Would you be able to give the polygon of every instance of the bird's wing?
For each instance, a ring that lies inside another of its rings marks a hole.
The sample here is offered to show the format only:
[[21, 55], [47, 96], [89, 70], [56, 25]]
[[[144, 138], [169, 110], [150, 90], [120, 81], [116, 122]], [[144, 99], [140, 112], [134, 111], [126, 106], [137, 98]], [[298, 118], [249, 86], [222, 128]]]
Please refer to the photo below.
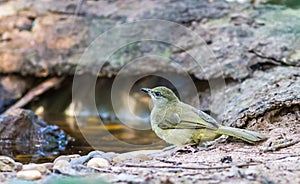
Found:
[[183, 106], [184, 110], [184, 111], [176, 109], [178, 110], [176, 112], [166, 113], [164, 120], [157, 126], [163, 129], [193, 129], [206, 128], [210, 129], [215, 130], [219, 127], [219, 125], [216, 120], [207, 114], [190, 106]]

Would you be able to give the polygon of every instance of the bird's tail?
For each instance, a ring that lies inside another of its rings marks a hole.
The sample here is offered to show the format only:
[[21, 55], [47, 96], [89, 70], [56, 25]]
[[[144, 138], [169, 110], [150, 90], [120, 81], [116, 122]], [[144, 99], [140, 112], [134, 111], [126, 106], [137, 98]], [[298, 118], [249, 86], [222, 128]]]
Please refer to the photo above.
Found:
[[230, 127], [224, 126], [220, 126], [217, 132], [220, 134], [222, 134], [238, 138], [243, 140], [249, 143], [253, 144], [260, 141], [268, 139], [266, 138], [268, 137], [260, 133], [253, 131], [242, 129]]

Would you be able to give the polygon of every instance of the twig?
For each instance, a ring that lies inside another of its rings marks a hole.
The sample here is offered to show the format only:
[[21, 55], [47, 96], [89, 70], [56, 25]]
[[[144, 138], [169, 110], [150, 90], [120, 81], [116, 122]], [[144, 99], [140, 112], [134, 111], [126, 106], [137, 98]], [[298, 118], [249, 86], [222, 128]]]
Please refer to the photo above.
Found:
[[264, 152], [273, 151], [280, 150], [278, 149], [284, 148], [295, 145], [296, 144], [300, 142], [300, 140], [292, 140], [294, 141], [289, 141], [281, 144], [277, 144], [269, 147], [266, 147], [262, 149]]
[[175, 165], [180, 165], [183, 163], [181, 162], [173, 161], [169, 160], [156, 158], [156, 160], [161, 161], [159, 162], [169, 163]]
[[[221, 169], [225, 169], [233, 167], [231, 166], [233, 165], [223, 166], [218, 166], [204, 167], [200, 167], [184, 166], [170, 166], [166, 165], [162, 166], [163, 165], [158, 166], [142, 165], [130, 164], [126, 164], [125, 167], [130, 167], [143, 168], [147, 168], [164, 169], [172, 169], [177, 168], [175, 169], [181, 168], [179, 169], [194, 170], [208, 170]], [[237, 167], [243, 167], [247, 166], [258, 165], [258, 163], [251, 163], [247, 164], [239, 164], [235, 166]]]
[[18, 101], [8, 109], [4, 112], [8, 112], [14, 109], [22, 107], [29, 103], [33, 99], [37, 96], [41, 95], [42, 94], [53, 87], [57, 85], [63, 81], [64, 77], [60, 78], [54, 77], [43, 82], [37, 86], [32, 89]]
[[[159, 158], [155, 159], [161, 162], [168, 163], [175, 165], [180, 165], [184, 163], [180, 162], [174, 161], [163, 159], [157, 159]], [[208, 166], [210, 165], [204, 162], [183, 162], [186, 164], [199, 164]], [[218, 162], [207, 162], [210, 163], [220, 163]]]
[[[251, 154], [260, 154], [263, 152], [250, 151], [236, 150], [231, 151], [234, 152], [244, 153]], [[270, 152], [267, 154], [275, 154], [276, 156], [276, 154], [280, 155], [285, 154], [290, 154], [292, 153], [284, 152]], [[221, 148], [220, 149], [220, 150], [227, 151], [229, 150]]]
[[276, 161], [281, 160], [292, 157], [299, 157], [300, 155], [300, 154], [292, 154], [284, 156], [274, 159], [267, 160], [265, 160], [269, 162], [270, 161]]
[[115, 172], [111, 170], [101, 168], [93, 167], [88, 167], [99, 172], [112, 173], [121, 173], [119, 172]]

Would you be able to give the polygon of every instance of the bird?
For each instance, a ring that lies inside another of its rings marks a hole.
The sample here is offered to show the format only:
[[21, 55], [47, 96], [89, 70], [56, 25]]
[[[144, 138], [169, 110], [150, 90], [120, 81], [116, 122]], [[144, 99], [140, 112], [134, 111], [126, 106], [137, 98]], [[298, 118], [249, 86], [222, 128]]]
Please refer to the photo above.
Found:
[[198, 144], [207, 141], [213, 141], [222, 135], [235, 137], [248, 143], [253, 144], [267, 139], [267, 136], [257, 132], [243, 129], [225, 126], [217, 122], [214, 118], [202, 111], [188, 104], [181, 102], [172, 90], [164, 86], [159, 86], [154, 88], [141, 88], [140, 90], [148, 94], [151, 98], [153, 102], [153, 107], [150, 115], [151, 127], [158, 137], [159, 137], [168, 143], [177, 146], [189, 144]]

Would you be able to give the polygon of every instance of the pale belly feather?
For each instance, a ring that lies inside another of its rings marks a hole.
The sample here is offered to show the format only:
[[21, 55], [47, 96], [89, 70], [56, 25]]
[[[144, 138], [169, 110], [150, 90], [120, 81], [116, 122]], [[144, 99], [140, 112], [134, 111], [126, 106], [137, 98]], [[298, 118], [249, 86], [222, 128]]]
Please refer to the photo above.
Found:
[[193, 142], [192, 135], [195, 130], [191, 129], [172, 129], [164, 130], [158, 127], [152, 127], [153, 131], [154, 130], [158, 137], [159, 137], [167, 142], [171, 144], [177, 145], [177, 146], [186, 144], [191, 143]]

